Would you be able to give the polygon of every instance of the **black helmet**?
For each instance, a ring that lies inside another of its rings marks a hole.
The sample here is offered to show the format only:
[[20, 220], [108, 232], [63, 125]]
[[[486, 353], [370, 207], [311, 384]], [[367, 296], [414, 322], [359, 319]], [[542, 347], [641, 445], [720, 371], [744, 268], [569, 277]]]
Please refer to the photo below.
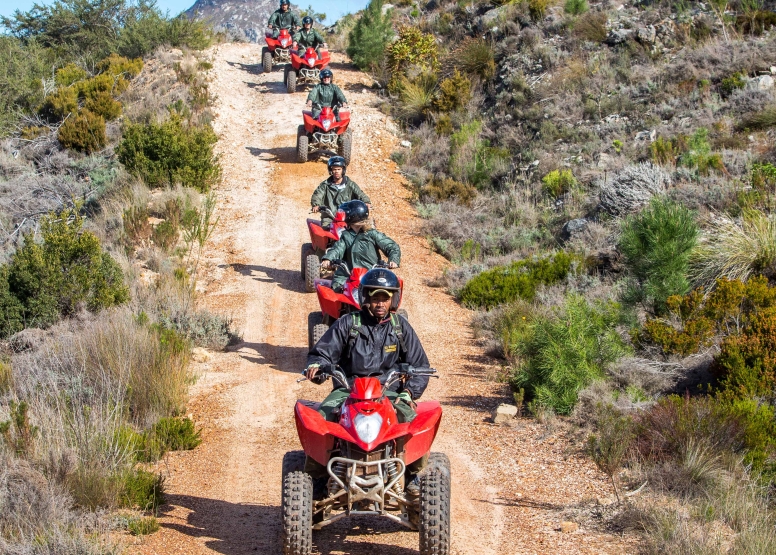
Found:
[[374, 293], [380, 291], [387, 293], [391, 299], [390, 311], [395, 311], [398, 307], [400, 303], [402, 292], [402, 284], [396, 275], [391, 271], [385, 268], [374, 268], [366, 273], [361, 279], [359, 287], [359, 297], [363, 302]]
[[290, 0], [280, 0], [279, 5], [280, 3], [280, 7], [286, 5], [290, 6]]
[[302, 24], [304, 25], [308, 24], [312, 25], [313, 23], [313, 19], [309, 16], [305, 16], [302, 20]]
[[333, 79], [333, 73], [330, 69], [326, 68], [326, 69], [321, 70], [319, 74], [319, 77], [321, 81], [322, 82], [324, 78], [328, 77]]
[[329, 173], [331, 176], [331, 171], [333, 167], [343, 167], [343, 177], [345, 174], [347, 165], [344, 157], [340, 156], [333, 156], [328, 159], [327, 165]]
[[338, 212], [343, 212], [345, 216], [344, 220], [348, 225], [366, 220], [369, 216], [369, 210], [366, 204], [359, 200], [352, 200], [341, 204], [338, 208]]

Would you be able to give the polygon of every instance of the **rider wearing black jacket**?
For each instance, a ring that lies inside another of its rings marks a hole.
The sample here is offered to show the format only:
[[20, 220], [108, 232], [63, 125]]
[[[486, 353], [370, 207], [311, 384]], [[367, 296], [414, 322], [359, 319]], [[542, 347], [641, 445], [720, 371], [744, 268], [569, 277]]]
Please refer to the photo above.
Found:
[[[308, 353], [307, 376], [316, 383], [322, 383], [326, 377], [317, 374], [320, 366], [337, 365], [341, 367], [351, 386], [355, 377], [375, 376], [383, 379], [390, 370], [403, 362], [417, 368], [429, 368], [429, 362], [425, 352], [413, 329], [405, 318], [395, 314], [401, 294], [399, 281], [391, 271], [378, 267], [366, 273], [362, 279], [360, 290], [362, 301], [362, 311], [341, 316]], [[413, 376], [405, 383], [396, 382], [386, 394], [394, 403], [399, 421], [408, 422], [415, 418], [414, 401], [422, 395], [428, 384], [428, 376]], [[335, 383], [334, 390], [321, 404], [320, 411], [329, 420], [336, 420], [336, 413], [347, 397], [349, 392]]]

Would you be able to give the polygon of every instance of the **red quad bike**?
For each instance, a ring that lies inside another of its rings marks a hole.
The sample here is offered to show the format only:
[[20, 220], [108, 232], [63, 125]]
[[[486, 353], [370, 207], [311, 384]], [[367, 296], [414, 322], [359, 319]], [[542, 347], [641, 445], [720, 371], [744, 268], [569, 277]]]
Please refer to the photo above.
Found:
[[[303, 400], [296, 401], [295, 421], [303, 451], [287, 452], [283, 460], [282, 520], [283, 555], [309, 555], [312, 545], [312, 532], [347, 516], [364, 515], [382, 516], [419, 532], [420, 555], [448, 555], [450, 548], [450, 500], [451, 474], [447, 455], [430, 451], [440, 424], [442, 409], [437, 401], [418, 402], [417, 417], [410, 423], [398, 423], [394, 407], [385, 396], [386, 389], [398, 381], [416, 375], [434, 375], [434, 369], [417, 369], [404, 364], [386, 374], [384, 386], [377, 377], [356, 378], [351, 389], [343, 372], [335, 367], [319, 369], [351, 392], [344, 404], [337, 423], [326, 421], [317, 410], [319, 403]], [[307, 456], [326, 468], [328, 479], [325, 487], [314, 496], [313, 478], [304, 471]], [[419, 495], [406, 492], [407, 467], [427, 456], [427, 465], [418, 473]]]
[[288, 29], [280, 29], [277, 39], [272, 37], [272, 30], [268, 29], [265, 33], [265, 40], [267, 44], [262, 50], [262, 60], [263, 72], [267, 73], [271, 72], [274, 64], [290, 63], [290, 50], [293, 44], [293, 40]]
[[321, 50], [321, 57], [319, 59], [315, 49], [309, 46], [301, 55], [296, 51], [291, 50], [290, 57], [290, 65], [285, 65], [284, 82], [286, 84], [288, 93], [292, 93], [296, 92], [297, 85], [308, 84], [316, 85], [319, 81], [319, 72], [327, 66], [330, 60], [330, 56], [327, 50]]
[[297, 160], [301, 163], [307, 162], [309, 154], [317, 150], [335, 151], [345, 159], [346, 165], [350, 164], [352, 141], [352, 133], [348, 128], [350, 117], [350, 110], [340, 109], [339, 113], [340, 121], [336, 121], [335, 115], [331, 107], [323, 107], [317, 120], [313, 118], [311, 111], [303, 110], [304, 124], [298, 127], [297, 140]]
[[321, 277], [320, 259], [330, 246], [339, 239], [342, 232], [346, 229], [347, 225], [344, 220], [344, 213], [339, 212], [335, 217], [326, 207], [321, 207], [320, 213], [332, 219], [332, 224], [328, 230], [321, 225], [321, 221], [311, 218], [307, 218], [307, 224], [310, 235], [311, 242], [302, 245], [301, 264], [302, 277], [305, 281], [307, 292], [315, 292], [315, 281]]
[[[314, 312], [309, 315], [308, 324], [308, 342], [310, 350], [315, 345], [337, 319], [346, 313], [361, 311], [359, 292], [360, 279], [370, 270], [366, 268], [355, 268], [351, 271], [344, 262], [337, 260], [331, 260], [332, 267], [340, 267], [349, 272], [349, 276], [345, 283], [341, 293], [334, 291], [331, 285], [331, 280], [325, 279], [315, 279], [314, 284], [322, 312]], [[396, 313], [408, 319], [407, 311], [399, 308]], [[399, 277], [400, 293], [403, 297], [403, 280]], [[387, 268], [386, 264], [381, 262], [374, 266]], [[401, 295], [399, 301], [399, 307], [402, 299]]]

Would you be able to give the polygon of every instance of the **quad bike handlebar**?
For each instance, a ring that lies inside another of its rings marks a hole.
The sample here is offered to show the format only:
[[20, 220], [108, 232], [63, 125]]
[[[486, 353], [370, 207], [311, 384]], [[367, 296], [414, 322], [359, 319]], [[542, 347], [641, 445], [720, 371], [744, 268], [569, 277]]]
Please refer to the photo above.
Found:
[[[432, 368], [417, 368], [405, 363], [400, 363], [385, 374], [376, 377], [384, 378], [379, 381], [381, 381], [383, 394], [392, 385], [399, 381], [406, 380], [415, 376], [426, 376], [438, 378], [437, 370]], [[325, 380], [331, 377], [333, 381], [339, 382], [343, 387], [349, 391], [352, 389], [344, 372], [338, 365], [321, 365], [318, 369], [316, 376], [321, 376]], [[303, 372], [304, 377], [298, 380], [298, 382], [307, 380], [307, 368]]]
[[[344, 260], [338, 259], [327, 260], [332, 268], [340, 268], [344, 270], [348, 275], [351, 273], [351, 269]], [[380, 260], [377, 264], [373, 265], [371, 269], [379, 268], [390, 269], [389, 262], [384, 261]]]

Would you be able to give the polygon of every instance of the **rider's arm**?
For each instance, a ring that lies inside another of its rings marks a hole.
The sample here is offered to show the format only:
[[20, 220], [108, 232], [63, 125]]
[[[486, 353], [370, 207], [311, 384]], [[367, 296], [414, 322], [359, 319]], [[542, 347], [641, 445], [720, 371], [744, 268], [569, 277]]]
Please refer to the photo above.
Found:
[[400, 265], [401, 253], [399, 245], [394, 241], [381, 232], [374, 230], [370, 232], [375, 236], [375, 241], [378, 247], [388, 258], [389, 262], [394, 262], [397, 266]]
[[335, 84], [334, 95], [334, 104], [338, 104], [343, 105], [347, 104], [347, 101], [344, 94], [341, 89], [337, 86]]
[[319, 88], [317, 85], [313, 87], [312, 88], [308, 94], [307, 101], [309, 103], [318, 103], [319, 101]]
[[315, 190], [311, 197], [311, 206], [314, 207], [318, 206], [322, 206], [324, 202], [326, 183], [325, 181], [319, 185]]
[[346, 251], [348, 246], [345, 240], [345, 236], [344, 235], [330, 247], [322, 257], [323, 260], [337, 260], [344, 259]]
[[[430, 367], [428, 359], [421, 343], [414, 330], [406, 319], [400, 316], [399, 317], [402, 327], [405, 344], [407, 348], [406, 360], [408, 364], [416, 368], [426, 368]], [[413, 399], [416, 400], [421, 397], [428, 384], [429, 376], [413, 376], [404, 384], [403, 391], [409, 391]]]
[[278, 15], [277, 12], [274, 12], [270, 15], [267, 26], [270, 27], [276, 26], [277, 24]]
[[367, 204], [371, 204], [369, 197], [363, 191], [354, 181], [350, 180], [349, 182], [352, 188], [353, 195], [351, 200], [360, 200]]
[[318, 364], [319, 365], [329, 365], [340, 364], [340, 359], [348, 340], [352, 321], [352, 315], [345, 315], [337, 320], [324, 334], [308, 353], [307, 362], [307, 366]]

